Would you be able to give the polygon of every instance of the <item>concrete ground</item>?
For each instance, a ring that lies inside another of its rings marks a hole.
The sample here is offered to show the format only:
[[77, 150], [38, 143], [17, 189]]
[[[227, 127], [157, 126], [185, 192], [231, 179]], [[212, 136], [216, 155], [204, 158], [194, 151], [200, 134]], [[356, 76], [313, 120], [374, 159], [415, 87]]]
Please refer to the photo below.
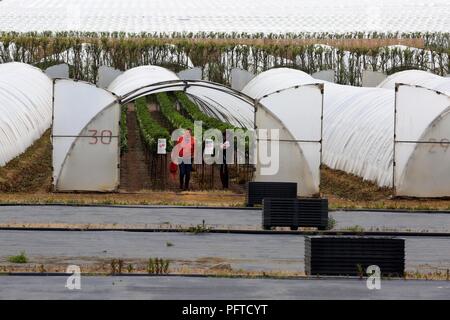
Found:
[[[86, 207], [64, 206], [0, 206], [0, 225], [42, 224], [96, 224], [146, 226], [189, 226], [202, 224], [204, 220], [207, 225], [214, 228], [243, 229], [261, 229], [262, 214], [260, 209], [251, 210], [233, 209], [216, 209], [212, 208], [204, 209], [175, 207]], [[442, 213], [415, 213], [393, 212], [366, 212], [362, 211], [352, 212], [338, 211], [329, 213], [336, 221], [335, 230], [342, 230], [351, 229], [358, 226], [367, 231], [406, 231], [429, 232], [450, 232], [450, 214]]]
[[[96, 263], [101, 260], [108, 261], [113, 258], [119, 258], [127, 260], [153, 258], [157, 257], [171, 259], [174, 265], [180, 266], [184, 265], [204, 267], [209, 267], [218, 263], [229, 263], [234, 270], [241, 269], [251, 271], [304, 271], [304, 236], [299, 235], [261, 234], [222, 234], [208, 233], [200, 234], [159, 232], [151, 233], [141, 233], [117, 231], [0, 231], [0, 264], [6, 264], [9, 256], [15, 255], [24, 250], [32, 263], [47, 264], [55, 263], [82, 264]], [[422, 237], [406, 237], [406, 270], [413, 272], [417, 271], [428, 272], [439, 270], [444, 272], [450, 268], [450, 238]]]
[[405, 299], [439, 299], [446, 300], [450, 298], [450, 283], [443, 281], [395, 280], [381, 280], [381, 290], [368, 290], [366, 284], [366, 280], [352, 279], [331, 279], [321, 280], [315, 279], [293, 280], [212, 278], [190, 277], [129, 277], [125, 276], [111, 277], [81, 277], [81, 290], [70, 290], [65, 287], [67, 276], [2, 276], [0, 280], [0, 299], [118, 299], [167, 299], [171, 300], [186, 299], [225, 299], [229, 300], [252, 299], [352, 299], [388, 299], [392, 300]]

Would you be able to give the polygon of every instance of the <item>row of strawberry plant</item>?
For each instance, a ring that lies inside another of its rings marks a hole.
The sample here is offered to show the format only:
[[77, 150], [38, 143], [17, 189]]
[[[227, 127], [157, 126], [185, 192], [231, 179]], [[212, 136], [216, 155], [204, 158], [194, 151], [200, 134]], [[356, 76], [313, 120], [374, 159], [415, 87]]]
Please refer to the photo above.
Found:
[[166, 139], [167, 145], [167, 151], [170, 151], [172, 147], [171, 137], [167, 129], [161, 126], [152, 118], [148, 109], [145, 97], [141, 97], [135, 101], [135, 107], [137, 119], [143, 141], [152, 152], [156, 153], [158, 145], [158, 139], [162, 138]]
[[128, 140], [127, 119], [127, 105], [123, 105], [121, 108], [120, 129], [120, 148], [121, 154], [126, 153], [128, 150]]
[[[216, 118], [210, 117], [201, 111], [197, 105], [191, 100], [189, 98], [184, 92], [175, 92], [175, 96], [180, 103], [182, 107], [187, 113], [194, 121], [202, 121], [203, 125], [208, 129], [217, 129], [224, 133], [228, 129], [234, 130], [238, 128], [228, 123], [223, 122]], [[245, 140], [245, 149], [247, 153], [249, 149], [249, 140], [247, 137]], [[245, 131], [247, 129], [242, 129]]]
[[186, 111], [190, 118], [195, 121], [202, 121], [204, 126], [208, 129], [217, 129], [224, 133], [228, 129], [236, 129], [233, 125], [223, 122], [216, 118], [210, 117], [201, 111], [197, 105], [192, 101], [189, 98], [184, 92], [175, 92], [175, 96], [180, 103], [182, 108]]
[[189, 129], [193, 130], [193, 122], [181, 115], [174, 107], [172, 102], [169, 97], [166, 93], [158, 93], [157, 96], [157, 100], [160, 107], [160, 111], [174, 129], [182, 128], [185, 129]]

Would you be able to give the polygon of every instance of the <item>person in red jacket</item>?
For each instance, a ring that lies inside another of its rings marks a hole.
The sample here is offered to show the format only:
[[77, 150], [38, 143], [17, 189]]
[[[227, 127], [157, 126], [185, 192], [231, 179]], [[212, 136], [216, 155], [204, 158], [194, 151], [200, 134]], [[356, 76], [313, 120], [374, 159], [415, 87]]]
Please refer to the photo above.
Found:
[[190, 178], [192, 170], [192, 166], [195, 149], [195, 139], [192, 135], [191, 129], [187, 129], [184, 134], [179, 137], [177, 144], [180, 144], [179, 154], [178, 155], [180, 159], [179, 166], [180, 189], [185, 190], [189, 190], [189, 186]]

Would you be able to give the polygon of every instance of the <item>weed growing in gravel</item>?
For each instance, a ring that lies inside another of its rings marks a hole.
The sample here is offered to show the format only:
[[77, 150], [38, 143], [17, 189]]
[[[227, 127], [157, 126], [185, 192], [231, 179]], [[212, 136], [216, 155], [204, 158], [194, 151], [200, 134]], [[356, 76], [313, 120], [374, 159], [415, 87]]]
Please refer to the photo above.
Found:
[[202, 223], [203, 224], [199, 224], [196, 226], [189, 227], [189, 228], [185, 230], [186, 232], [196, 234], [206, 233], [210, 231], [211, 229], [211, 228], [206, 226], [204, 219]]
[[358, 233], [361, 233], [365, 231], [366, 230], [362, 227], [358, 225], [353, 226], [349, 227], [348, 227], [344, 229], [346, 231]]
[[127, 267], [127, 271], [128, 273], [132, 273], [134, 270], [134, 266], [132, 264], [128, 264]]
[[170, 261], [166, 259], [158, 258], [150, 258], [148, 262], [147, 268], [147, 272], [150, 274], [167, 274], [169, 269], [170, 263]]
[[124, 265], [124, 261], [121, 259], [112, 259], [110, 264], [111, 270], [111, 274], [113, 275], [118, 274], [122, 274], [123, 267]]
[[328, 219], [328, 221], [327, 225], [326, 230], [331, 230], [335, 227], [336, 223], [336, 220], [330, 215]]
[[9, 257], [8, 260], [9, 262], [14, 263], [27, 263], [28, 261], [28, 259], [26, 255], [25, 251], [21, 251], [19, 255]]

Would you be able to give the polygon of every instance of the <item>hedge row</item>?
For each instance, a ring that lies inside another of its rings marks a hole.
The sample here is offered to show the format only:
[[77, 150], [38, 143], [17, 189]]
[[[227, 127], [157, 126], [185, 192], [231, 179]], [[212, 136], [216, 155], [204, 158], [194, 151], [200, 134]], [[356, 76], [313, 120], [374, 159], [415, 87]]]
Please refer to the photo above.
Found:
[[[232, 68], [240, 68], [256, 74], [275, 67], [287, 67], [302, 70], [310, 74], [322, 70], [333, 69], [336, 75], [335, 80], [339, 84], [361, 85], [363, 70], [370, 70], [391, 73], [397, 70], [420, 69], [443, 75], [450, 73], [450, 33], [425, 33], [403, 34], [353, 33], [345, 34], [315, 33], [280, 35], [269, 35], [231, 34], [230, 37], [224, 34], [184, 34], [164, 35], [140, 34], [67, 32], [63, 33], [30, 33], [22, 34], [14, 32], [0, 33], [0, 63], [15, 61], [38, 65], [43, 68], [50, 65], [63, 62], [69, 64], [71, 77], [92, 82], [97, 81], [99, 66], [110, 66], [117, 69], [124, 70], [143, 65], [160, 65], [177, 72], [186, 68], [191, 63], [203, 70], [203, 79], [230, 85]], [[400, 47], [393, 44], [400, 44], [418, 48]]]
[[123, 105], [121, 108], [120, 129], [120, 148], [121, 154], [126, 153], [128, 150], [128, 140], [127, 119], [127, 105]]
[[208, 129], [217, 129], [224, 133], [228, 129], [234, 129], [235, 127], [230, 124], [223, 122], [216, 118], [210, 117], [201, 111], [195, 103], [191, 101], [187, 95], [183, 92], [175, 92], [175, 95], [180, 103], [183, 109], [188, 113], [192, 120], [197, 121], [202, 121], [204, 126]]
[[155, 120], [151, 118], [147, 105], [145, 97], [141, 97], [135, 101], [135, 107], [137, 119], [141, 134], [144, 142], [152, 152], [157, 152], [158, 138], [165, 138], [167, 143], [167, 151], [171, 151], [173, 145], [172, 144], [171, 137], [167, 129], [160, 126]]
[[185, 129], [189, 129], [193, 130], [193, 122], [189, 120], [180, 114], [174, 107], [172, 102], [169, 97], [166, 93], [158, 93], [157, 96], [157, 100], [160, 107], [161, 112], [171, 125], [175, 129], [181, 128]]

